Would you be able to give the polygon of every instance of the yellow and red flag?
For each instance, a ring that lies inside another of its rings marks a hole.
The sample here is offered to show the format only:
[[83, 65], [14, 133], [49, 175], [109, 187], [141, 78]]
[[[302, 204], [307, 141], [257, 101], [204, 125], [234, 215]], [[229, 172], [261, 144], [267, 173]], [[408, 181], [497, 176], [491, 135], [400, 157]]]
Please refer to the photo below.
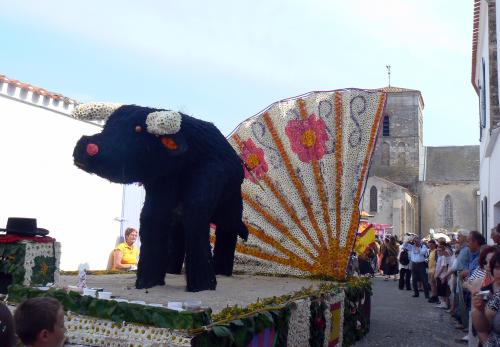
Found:
[[358, 256], [363, 255], [367, 248], [374, 244], [375, 240], [375, 228], [373, 224], [360, 223], [360, 227], [357, 234], [355, 244], [354, 250]]

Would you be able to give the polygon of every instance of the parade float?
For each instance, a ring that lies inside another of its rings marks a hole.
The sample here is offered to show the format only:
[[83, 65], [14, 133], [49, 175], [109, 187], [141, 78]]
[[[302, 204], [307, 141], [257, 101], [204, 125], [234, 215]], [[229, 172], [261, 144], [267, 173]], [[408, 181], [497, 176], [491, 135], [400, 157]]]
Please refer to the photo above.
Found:
[[[360, 214], [359, 207], [386, 97], [384, 93], [369, 90], [345, 89], [336, 91], [314, 92], [278, 102], [240, 124], [227, 140], [239, 158], [241, 172], [234, 166], [233, 155], [222, 155], [222, 162], [214, 154], [203, 159], [206, 163], [189, 182], [198, 183], [208, 171], [208, 184], [197, 186], [207, 190], [167, 191], [175, 195], [177, 200], [162, 200], [162, 206], [176, 208], [181, 200], [189, 216], [183, 220], [183, 211], [176, 210], [177, 218], [168, 221], [149, 215], [157, 209], [146, 201], [144, 213], [154, 221], [141, 226], [141, 258], [136, 279], [127, 274], [88, 272], [87, 285], [107, 290], [113, 285], [113, 296], [99, 297], [99, 289], [86, 295], [67, 285], [78, 275], [65, 274], [65, 283], [58, 282], [51, 288], [36, 288], [28, 281], [17, 281], [9, 287], [8, 301], [14, 304], [32, 296], [46, 295], [56, 297], [65, 307], [69, 342], [82, 345], [123, 346], [349, 346], [369, 331], [371, 284], [367, 278], [345, 277], [358, 228]], [[192, 148], [203, 151], [189, 136], [204, 136], [205, 124], [201, 127], [190, 117], [171, 111], [131, 108], [118, 105], [93, 104], [81, 107], [80, 118], [108, 120], [103, 133], [108, 135], [106, 126], [116, 126], [117, 115], [130, 120], [131, 113], [140, 113], [141, 123], [135, 119], [126, 124], [130, 135], [145, 135], [158, 142], [170, 157], [163, 162], [151, 164], [148, 170], [162, 170], [167, 165], [183, 165], [182, 156]], [[80, 169], [97, 172], [91, 161], [107, 149], [100, 140], [85, 138], [75, 153]], [[107, 168], [97, 174], [121, 183], [146, 182], [146, 192], [157, 194], [148, 180], [152, 176], [137, 169], [131, 177], [115, 177], [116, 170]], [[281, 292], [253, 298], [244, 279], [255, 281], [263, 277], [273, 284], [282, 283]], [[182, 302], [172, 296], [175, 284], [171, 278], [180, 275], [183, 257], [188, 291]], [[210, 203], [212, 214], [201, 213], [200, 206], [183, 199], [201, 195], [211, 198], [202, 200]], [[215, 151], [222, 146], [227, 151], [219, 136], [208, 135], [203, 145]], [[239, 297], [249, 298], [238, 305], [231, 305], [232, 297], [221, 286], [232, 287]], [[219, 284], [216, 289], [215, 274], [232, 275], [234, 255], [234, 274], [230, 282], [221, 280], [226, 276], [218, 276]], [[221, 305], [205, 305], [207, 301], [198, 299], [206, 294]], [[291, 290], [292, 279], [304, 281], [302, 288]], [[140, 164], [149, 159], [138, 152], [132, 154]], [[205, 242], [213, 245], [214, 255], [205, 253]], [[158, 251], [158, 241], [164, 242], [166, 252], [161, 256]], [[199, 157], [195, 156], [186, 161], [195, 166]], [[241, 195], [233, 188], [242, 180]], [[203, 265], [193, 255], [202, 252]], [[192, 134], [182, 126], [194, 125]], [[159, 294], [152, 303], [150, 294], [154, 292]], [[217, 227], [210, 232], [208, 225], [213, 222]], [[237, 222], [240, 214], [244, 223], [243, 227]], [[232, 161], [227, 167], [223, 161], [228, 158]], [[81, 159], [82, 153], [94, 158]], [[163, 227], [164, 236], [158, 237]], [[105, 278], [113, 278], [106, 284]]]

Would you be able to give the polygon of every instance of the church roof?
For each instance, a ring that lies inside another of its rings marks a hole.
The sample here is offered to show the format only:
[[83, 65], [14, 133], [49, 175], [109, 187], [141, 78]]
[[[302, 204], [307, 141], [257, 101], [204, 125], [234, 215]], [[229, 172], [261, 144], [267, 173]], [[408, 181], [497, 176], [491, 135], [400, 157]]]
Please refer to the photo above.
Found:
[[426, 147], [425, 172], [425, 181], [432, 182], [469, 181], [479, 181], [479, 165], [480, 157], [478, 144], [473, 146], [457, 146], [435, 147]]
[[386, 184], [402, 190], [406, 192], [410, 193], [410, 190], [407, 188], [391, 181], [386, 178], [385, 178], [378, 176], [374, 175], [369, 177], [369, 180], [376, 180], [382, 182]]
[[418, 93], [419, 97], [423, 107], [425, 106], [424, 103], [424, 101], [421, 93], [419, 90], [404, 88], [392, 86], [385, 86], [387, 87], [378, 88], [375, 90], [387, 93]]

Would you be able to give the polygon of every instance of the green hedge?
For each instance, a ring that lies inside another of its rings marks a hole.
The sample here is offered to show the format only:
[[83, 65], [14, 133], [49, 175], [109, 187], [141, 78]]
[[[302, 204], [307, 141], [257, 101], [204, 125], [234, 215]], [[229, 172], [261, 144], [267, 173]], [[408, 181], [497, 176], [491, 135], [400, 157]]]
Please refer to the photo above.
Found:
[[211, 310], [196, 312], [180, 312], [164, 308], [141, 305], [122, 302], [118, 302], [113, 300], [101, 300], [87, 296], [83, 296], [73, 291], [67, 292], [63, 290], [52, 288], [46, 291], [15, 285], [9, 286], [8, 300], [14, 302], [21, 302], [28, 298], [43, 296], [53, 297], [62, 303], [65, 310], [80, 314], [104, 319], [108, 319], [117, 322], [131, 322], [163, 328], [182, 329], [195, 329], [206, 325], [210, 323]]

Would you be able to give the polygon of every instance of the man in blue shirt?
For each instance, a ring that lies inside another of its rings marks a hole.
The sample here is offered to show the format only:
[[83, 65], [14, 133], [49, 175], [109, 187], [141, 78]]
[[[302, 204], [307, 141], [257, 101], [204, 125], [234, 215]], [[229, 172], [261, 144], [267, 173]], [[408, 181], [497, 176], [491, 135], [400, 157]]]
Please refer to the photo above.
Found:
[[405, 243], [403, 246], [409, 253], [411, 261], [411, 268], [412, 284], [414, 292], [413, 297], [419, 297], [418, 284], [419, 281], [422, 282], [424, 290], [425, 298], [429, 300], [429, 292], [428, 277], [426, 271], [426, 257], [428, 250], [426, 246], [422, 244], [420, 239], [417, 236], [413, 241], [409, 243]]

